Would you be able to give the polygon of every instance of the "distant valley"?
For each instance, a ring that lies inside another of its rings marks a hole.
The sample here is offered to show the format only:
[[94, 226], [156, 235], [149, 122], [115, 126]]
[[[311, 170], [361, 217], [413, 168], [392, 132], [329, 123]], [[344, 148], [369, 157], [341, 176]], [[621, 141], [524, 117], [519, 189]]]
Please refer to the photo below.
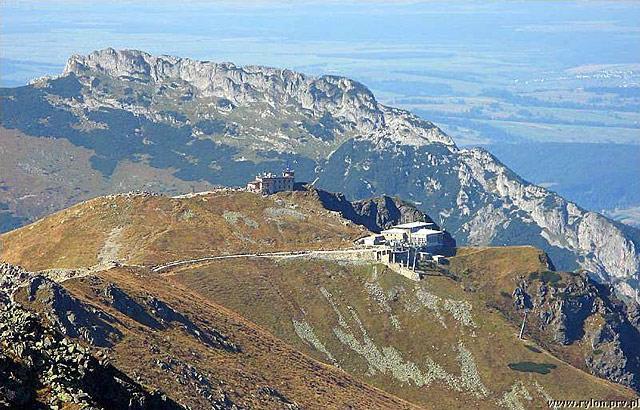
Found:
[[640, 204], [640, 144], [627, 145], [621, 144], [541, 143], [524, 142], [517, 144], [494, 144], [484, 146], [506, 165], [529, 181], [548, 188], [588, 209], [606, 214], [625, 223], [637, 226], [640, 222], [632, 213], [624, 213], [627, 209], [631, 210]]

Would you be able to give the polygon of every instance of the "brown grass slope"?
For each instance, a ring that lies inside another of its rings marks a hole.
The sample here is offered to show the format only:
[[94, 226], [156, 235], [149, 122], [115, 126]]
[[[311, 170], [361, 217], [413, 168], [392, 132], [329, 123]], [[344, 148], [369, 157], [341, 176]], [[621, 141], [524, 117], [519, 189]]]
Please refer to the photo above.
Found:
[[[518, 329], [499, 312], [488, 306], [478, 294], [461, 289], [460, 284], [446, 277], [432, 276], [418, 283], [410, 281], [378, 265], [365, 264], [357, 265], [315, 260], [290, 260], [286, 261], [247, 260], [233, 262], [219, 261], [178, 269], [164, 276], [169, 280], [176, 280], [207, 299], [224, 305], [268, 329], [277, 336], [328, 364], [333, 364], [371, 384], [416, 404], [441, 408], [545, 408], [548, 398], [624, 398], [635, 397], [631, 391], [587, 374], [543, 351], [536, 352], [527, 347], [531, 343], [517, 340]], [[508, 365], [523, 362], [535, 363], [550, 370], [547, 374], [512, 370]]]
[[[530, 338], [558, 357], [576, 367], [591, 372], [599, 373], [598, 367], [609, 369], [616, 366], [629, 377], [638, 371], [635, 363], [638, 353], [637, 331], [629, 321], [633, 321], [639, 309], [631, 304], [626, 305], [605, 286], [592, 282], [584, 272], [556, 272], [549, 269], [546, 256], [542, 251], [532, 247], [518, 247], [510, 248], [489, 247], [461, 249], [451, 261], [451, 271], [458, 275], [464, 287], [477, 293], [485, 303], [498, 311], [515, 326], [521, 324], [523, 319], [523, 308], [516, 308], [514, 293], [515, 288], [523, 289], [532, 300], [532, 310], [527, 317], [526, 336]], [[624, 375], [611, 372], [608, 377], [620, 380]], [[595, 366], [588, 367], [588, 361], [596, 362]], [[627, 380], [626, 384], [633, 386], [635, 382]]]
[[[63, 287], [90, 309], [110, 319], [110, 323], [120, 334], [114, 341], [113, 346], [103, 350], [115, 366], [150, 390], [159, 389], [180, 404], [198, 408], [210, 408], [216, 400], [246, 408], [264, 409], [283, 408], [415, 408], [411, 404], [361, 382], [346, 373], [317, 361], [293, 348], [231, 310], [200, 297], [173, 282], [138, 269], [116, 268], [91, 276], [66, 281]], [[155, 298], [192, 321], [200, 333], [189, 333], [181, 326], [156, 327], [141, 319], [153, 314], [152, 309], [142, 313], [108, 302], [105, 298], [105, 289], [114, 285], [129, 297], [143, 305], [145, 300]], [[212, 329], [238, 347], [240, 351], [231, 351], [206, 344], [196, 336]], [[41, 312], [46, 309], [42, 298], [28, 298], [26, 289], [16, 298], [26, 306]]]
[[[522, 313], [515, 310], [513, 304], [512, 294], [515, 288], [519, 286], [522, 281], [549, 271], [544, 252], [536, 248], [525, 246], [504, 248], [499, 247], [467, 248], [461, 249], [455, 257], [451, 259], [451, 271], [459, 275], [465, 286], [478, 292], [486, 303], [494, 307], [515, 325], [520, 324], [523, 318]], [[580, 343], [564, 346], [552, 342], [535, 324], [535, 315], [531, 315], [526, 329], [528, 335], [554, 353], [578, 368], [585, 369], [583, 354], [584, 347]], [[571, 282], [574, 274], [562, 272], [553, 272], [563, 283]], [[537, 280], [538, 285], [542, 282]]]
[[[195, 396], [189, 383], [179, 382], [195, 368], [209, 379], [223, 382], [221, 389], [231, 399], [257, 407], [267, 399], [283, 403], [270, 388], [307, 407], [398, 408], [410, 403], [429, 408], [545, 408], [548, 398], [633, 398], [633, 392], [585, 373], [540, 348], [532, 349], [517, 338], [518, 326], [487, 297], [508, 288], [518, 274], [546, 270], [544, 254], [532, 247], [464, 249], [451, 261], [451, 268], [462, 280], [432, 275], [418, 284], [373, 263], [342, 263], [303, 257], [281, 260], [250, 258], [216, 261], [175, 268], [164, 274], [151, 274], [146, 267], [164, 262], [220, 254], [288, 250], [345, 248], [367, 231], [324, 209], [315, 195], [302, 191], [263, 197], [246, 192], [222, 191], [183, 198], [143, 195], [120, 195], [89, 200], [25, 227], [0, 236], [0, 258], [31, 270], [82, 267], [118, 259], [129, 266], [65, 282], [65, 287], [98, 310], [109, 314], [124, 337], [108, 350], [120, 367], [149, 386], [156, 386], [183, 399]], [[157, 296], [202, 326], [218, 329], [242, 348], [242, 353], [222, 352], [184, 334], [180, 327], [153, 329], [104, 303], [104, 287], [111, 282], [142, 301]], [[531, 362], [536, 371], [509, 368]], [[304, 354], [342, 371], [318, 364]]]
[[127, 264], [153, 265], [169, 261], [214, 255], [250, 252], [263, 252], [308, 249], [331, 249], [351, 246], [354, 240], [367, 232], [364, 228], [352, 224], [324, 208], [312, 192], [286, 192], [267, 197], [246, 192], [218, 191], [212, 193], [184, 198], [146, 195], [120, 195], [101, 197], [81, 203], [40, 220], [35, 223], [7, 233], [0, 236], [0, 259], [33, 270], [56, 268], [72, 268], [95, 265], [103, 259], [115, 259]]

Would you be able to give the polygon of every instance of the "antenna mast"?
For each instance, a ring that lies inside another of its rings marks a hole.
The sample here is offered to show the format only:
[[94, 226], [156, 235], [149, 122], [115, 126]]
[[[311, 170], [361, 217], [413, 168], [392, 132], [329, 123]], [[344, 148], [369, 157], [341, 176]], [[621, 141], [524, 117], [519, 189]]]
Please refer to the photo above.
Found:
[[525, 324], [528, 312], [528, 309], [525, 309], [525, 313], [521, 327], [519, 337], [520, 340], [521, 338], [522, 340], [524, 331], [525, 327]]

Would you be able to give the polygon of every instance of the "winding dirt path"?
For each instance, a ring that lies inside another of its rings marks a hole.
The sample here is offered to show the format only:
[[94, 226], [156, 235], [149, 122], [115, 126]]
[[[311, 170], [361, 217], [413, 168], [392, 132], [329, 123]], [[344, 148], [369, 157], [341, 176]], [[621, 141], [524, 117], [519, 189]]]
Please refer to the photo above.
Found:
[[284, 252], [250, 253], [211, 256], [201, 258], [180, 260], [155, 266], [150, 269], [154, 272], [160, 272], [173, 267], [223, 259], [246, 258], [292, 258], [308, 256], [314, 257], [320, 257], [324, 255], [356, 253], [361, 253], [366, 250], [360, 249], [344, 249], [342, 250], [307, 250]]

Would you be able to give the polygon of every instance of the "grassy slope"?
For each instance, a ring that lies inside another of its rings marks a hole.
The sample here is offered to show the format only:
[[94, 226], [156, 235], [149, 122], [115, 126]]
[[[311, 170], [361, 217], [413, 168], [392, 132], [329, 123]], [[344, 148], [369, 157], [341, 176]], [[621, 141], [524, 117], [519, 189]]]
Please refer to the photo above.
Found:
[[77, 205], [43, 219], [35, 223], [0, 236], [0, 259], [34, 270], [53, 268], [70, 268], [95, 265], [99, 260], [99, 254], [108, 242], [117, 243], [121, 251], [116, 253], [118, 259], [129, 264], [151, 265], [169, 261], [227, 253], [259, 252], [306, 249], [331, 249], [351, 246], [353, 241], [367, 232], [361, 227], [346, 223], [343, 219], [324, 209], [311, 193], [291, 192], [265, 197], [245, 192], [222, 191], [188, 198], [172, 198], [160, 196], [101, 197]]
[[[210, 322], [230, 315], [253, 329], [247, 320], [260, 326], [288, 344], [328, 364], [335, 364], [363, 381], [409, 401], [428, 407], [461, 407], [471, 405], [480, 408], [531, 406], [527, 396], [533, 397], [537, 408], [548, 398], [630, 397], [633, 393], [575, 369], [544, 352], [536, 354], [517, 339], [517, 328], [477, 290], [483, 287], [499, 295], [501, 289], [508, 289], [515, 275], [547, 269], [541, 252], [531, 247], [463, 249], [451, 261], [451, 269], [476, 281], [464, 280], [460, 283], [444, 277], [429, 277], [418, 284], [372, 264], [342, 265], [334, 262], [298, 259], [279, 261], [261, 259], [225, 260], [177, 269], [163, 276], [114, 270], [100, 274], [133, 292], [142, 291], [157, 295]], [[0, 237], [3, 245], [0, 258], [33, 269], [94, 265], [105, 248], [117, 249], [111, 253], [129, 264], [140, 263], [145, 265], [212, 254], [314, 248], [335, 248], [348, 246], [366, 231], [325, 210], [313, 195], [304, 192], [284, 193], [266, 198], [243, 192], [221, 192], [189, 198], [175, 198], [144, 196], [97, 198]], [[154, 334], [132, 323], [127, 328], [136, 335], [117, 344], [115, 353], [119, 364], [130, 371], [149, 372], [149, 383], [157, 379], [162, 388], [175, 388], [169, 379], [163, 379], [144, 352]], [[245, 356], [241, 362], [218, 362], [207, 349], [197, 363], [236, 383], [255, 383], [226, 372], [248, 360], [256, 368], [264, 367], [270, 356]], [[507, 364], [525, 361], [556, 365], [548, 375], [512, 371]], [[179, 337], [165, 347], [165, 355], [187, 355], [186, 346], [201, 349]], [[74, 292], [96, 303], [85, 280], [73, 280], [67, 284]], [[299, 389], [308, 389], [308, 368], [292, 371], [288, 380], [302, 380]], [[235, 327], [215, 323], [233, 337]], [[304, 401], [312, 396], [290, 390]], [[265, 383], [278, 373], [261, 375]], [[246, 334], [238, 343], [248, 343]], [[333, 397], [328, 387], [323, 394]]]
[[16, 130], [11, 130], [0, 127], [0, 203], [6, 203], [11, 211], [31, 221], [44, 215], [52, 213], [94, 196], [130, 190], [152, 190], [160, 192], [179, 193], [210, 189], [211, 184], [199, 181], [185, 182], [172, 175], [175, 170], [154, 168], [142, 162], [121, 161], [110, 177], [105, 177], [98, 171], [92, 168], [90, 160], [95, 153], [91, 149], [75, 146], [66, 139], [45, 138], [29, 136]]
[[482, 290], [487, 292], [498, 293], [510, 287], [518, 276], [527, 275], [531, 272], [540, 272], [548, 270], [545, 253], [536, 248], [528, 246], [515, 246], [513, 247], [466, 247], [458, 249], [455, 256], [450, 259], [450, 270], [459, 274], [463, 277], [472, 274], [477, 283], [482, 285]]
[[[328, 363], [335, 363], [344, 370], [400, 397], [422, 405], [455, 408], [471, 405], [480, 408], [495, 408], [513, 396], [508, 393], [522, 385], [534, 399], [536, 408], [545, 404], [545, 394], [555, 398], [606, 397], [633, 397], [629, 391], [575, 369], [545, 352], [535, 353], [517, 339], [517, 328], [509, 323], [499, 312], [487, 307], [478, 295], [463, 291], [458, 283], [444, 277], [430, 277], [418, 284], [385, 270], [382, 266], [360, 265], [347, 265], [318, 261], [282, 261], [250, 260], [238, 263], [222, 261], [182, 269], [171, 274], [167, 278], [179, 281], [204, 297], [233, 309], [251, 320], [264, 326], [282, 339]], [[459, 342], [470, 352], [478, 371], [479, 378], [489, 392], [485, 395], [468, 380], [457, 387], [454, 382], [436, 379], [424, 384], [424, 377], [438, 373], [428, 369], [427, 363], [432, 360], [451, 376], [458, 377], [463, 373], [458, 348]], [[548, 375], [516, 372], [507, 365], [524, 361], [557, 365]], [[294, 322], [306, 322], [323, 348], [302, 339], [296, 331]], [[458, 319], [446, 306], [465, 306], [465, 300], [473, 306], [468, 312], [473, 322], [464, 322], [464, 309], [451, 309], [458, 312]], [[341, 331], [353, 335], [353, 342], [343, 342], [337, 336]], [[437, 306], [437, 311], [418, 299], [426, 294]], [[516, 400], [528, 408], [532, 405], [522, 394]], [[322, 292], [330, 295], [334, 308]], [[358, 320], [366, 331], [367, 337], [362, 333]]]
[[[115, 318], [114, 325], [124, 335], [107, 354], [118, 368], [133, 377], [138, 376], [141, 383], [150, 388], [160, 388], [176, 401], [197, 408], [207, 408], [211, 406], [187, 383], [179, 382], [188, 364], [211, 382], [213, 391], [220, 387], [234, 403], [244, 408], [281, 408], [281, 403], [264, 401], [269, 399], [260, 394], [259, 388], [269, 387], [276, 389], [289, 400], [307, 408], [342, 408], [350, 406], [357, 408], [414, 408], [410, 404], [363, 383], [339, 370], [321, 363], [294, 349], [265, 330], [226, 308], [201, 298], [169, 281], [160, 280], [140, 270], [113, 269], [99, 273], [99, 277], [86, 277], [65, 282], [65, 287], [74, 295], [100, 311], [106, 312]], [[131, 296], [143, 299], [153, 296], [161, 300], [196, 323], [201, 328], [216, 329], [241, 348], [240, 354], [208, 347], [176, 326], [163, 330], [155, 330], [142, 324], [101, 302], [101, 293], [108, 283], [114, 283]], [[163, 370], [156, 363], [158, 359], [171, 364], [171, 370]], [[30, 304], [23, 295], [19, 300], [36, 309], [38, 304]]]

